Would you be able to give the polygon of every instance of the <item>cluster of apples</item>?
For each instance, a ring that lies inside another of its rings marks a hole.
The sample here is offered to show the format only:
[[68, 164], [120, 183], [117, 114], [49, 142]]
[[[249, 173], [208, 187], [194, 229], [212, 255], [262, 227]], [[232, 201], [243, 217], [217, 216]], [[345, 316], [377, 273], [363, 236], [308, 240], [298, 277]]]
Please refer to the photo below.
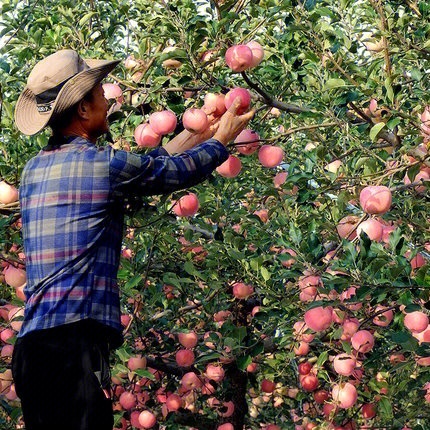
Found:
[[[170, 414], [183, 410], [194, 411], [195, 407], [196, 396], [201, 395], [207, 396], [207, 404], [222, 418], [229, 418], [234, 413], [234, 405], [232, 401], [225, 401], [217, 398], [217, 386], [224, 380], [225, 371], [221, 362], [209, 362], [202, 371], [194, 367], [195, 357], [194, 350], [199, 342], [204, 342], [207, 347], [214, 348], [213, 339], [208, 332], [203, 336], [198, 336], [196, 332], [187, 330], [171, 336], [174, 341], [178, 342], [178, 348], [174, 356], [177, 366], [186, 370], [179, 381], [177, 389], [173, 391], [173, 385], [168, 391], [163, 384], [158, 389], [154, 381], [160, 382], [164, 376], [163, 372], [147, 367], [147, 359], [139, 355], [131, 355], [120, 369], [120, 373], [115, 373], [112, 378], [114, 390], [114, 411], [123, 412], [123, 416], [116, 428], [126, 430], [129, 424], [138, 429], [149, 429], [155, 427], [158, 422], [163, 420]], [[153, 397], [161, 407], [160, 413], [155, 412], [147, 407], [153, 391], [156, 391]], [[145, 369], [154, 375], [153, 379], [138, 376], [140, 369]], [[127, 324], [129, 316], [123, 315], [123, 324]], [[225, 423], [217, 428], [230, 428], [225, 426], [230, 423]]]
[[234, 72], [241, 72], [246, 70], [257, 66], [261, 63], [264, 58], [264, 51], [262, 47], [257, 41], [251, 41], [245, 44], [240, 44], [234, 45], [228, 48], [225, 55], [225, 59], [226, 63], [230, 69]]

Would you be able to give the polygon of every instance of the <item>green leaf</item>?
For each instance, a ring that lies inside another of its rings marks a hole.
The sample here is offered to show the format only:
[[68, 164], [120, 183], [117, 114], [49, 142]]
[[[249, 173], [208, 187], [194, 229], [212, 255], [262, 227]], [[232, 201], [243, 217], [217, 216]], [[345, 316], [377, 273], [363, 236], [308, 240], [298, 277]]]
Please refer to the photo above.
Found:
[[265, 267], [261, 267], [260, 272], [264, 280], [267, 281], [271, 278], [271, 274]]
[[327, 81], [324, 86], [324, 90], [329, 90], [337, 88], [346, 86], [345, 80], [337, 78], [333, 78], [328, 80]]
[[328, 351], [323, 351], [319, 356], [317, 360], [317, 367], [320, 367], [327, 361], [328, 357]]
[[390, 401], [386, 397], [382, 397], [379, 402], [378, 405], [378, 406], [382, 413], [386, 418], [391, 418], [393, 414], [392, 406]]
[[372, 141], [375, 141], [377, 137], [380, 132], [386, 125], [384, 122], [381, 122], [376, 124], [370, 129], [369, 136]]
[[291, 239], [296, 245], [300, 245], [300, 244], [302, 240], [302, 234], [299, 228], [292, 222], [290, 224], [289, 235]]
[[93, 16], [97, 14], [97, 12], [91, 11], [84, 15], [79, 21], [79, 27], [81, 27], [85, 25]]

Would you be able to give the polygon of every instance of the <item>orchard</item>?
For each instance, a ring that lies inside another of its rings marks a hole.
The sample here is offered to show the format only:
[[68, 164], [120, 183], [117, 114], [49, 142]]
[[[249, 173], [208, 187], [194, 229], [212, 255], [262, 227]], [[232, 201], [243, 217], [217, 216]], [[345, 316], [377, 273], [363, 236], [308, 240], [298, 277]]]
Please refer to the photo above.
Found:
[[26, 138], [13, 125], [13, 109], [31, 68], [42, 58], [61, 48], [73, 48], [85, 58], [123, 59], [106, 81], [104, 92], [110, 103], [110, 143], [114, 148], [141, 153], [168, 142], [178, 131], [201, 132], [239, 96], [242, 112], [254, 107], [256, 114], [246, 130], [227, 146], [232, 156], [201, 185], [167, 196], [144, 197], [127, 202], [128, 213], [119, 278], [125, 342], [111, 357], [115, 429], [205, 429], [209, 430], [276, 429], [413, 429], [430, 429], [430, 41], [430, 6], [428, 1], [365, 0], [361, 2], [325, 0], [188, 0], [32, 1], [3, 0], [1, 33], [0, 282], [0, 428], [23, 428], [19, 401], [15, 392], [9, 364], [23, 313], [25, 274], [18, 199], [21, 172], [26, 161], [47, 144], [49, 132]]

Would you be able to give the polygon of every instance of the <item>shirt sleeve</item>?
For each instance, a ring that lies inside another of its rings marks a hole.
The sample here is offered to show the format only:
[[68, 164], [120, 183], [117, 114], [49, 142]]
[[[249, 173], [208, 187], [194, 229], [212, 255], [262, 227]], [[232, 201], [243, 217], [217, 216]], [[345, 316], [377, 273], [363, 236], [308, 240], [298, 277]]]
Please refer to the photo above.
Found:
[[169, 155], [166, 150], [160, 147], [144, 155], [118, 150], [111, 150], [110, 163], [110, 179], [113, 192], [117, 195], [126, 195], [131, 194], [146, 195], [165, 194], [195, 185], [205, 180], [215, 168], [227, 160], [229, 154], [225, 147], [218, 140], [210, 139], [192, 149], [176, 155]]

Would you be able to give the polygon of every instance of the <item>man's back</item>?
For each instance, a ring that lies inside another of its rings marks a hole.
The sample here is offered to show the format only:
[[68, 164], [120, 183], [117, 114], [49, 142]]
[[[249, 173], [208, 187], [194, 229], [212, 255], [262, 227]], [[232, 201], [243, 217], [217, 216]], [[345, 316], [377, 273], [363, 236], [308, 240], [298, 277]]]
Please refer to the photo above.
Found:
[[122, 235], [123, 213], [121, 199], [113, 196], [109, 173], [109, 163], [110, 151], [105, 148], [98, 149], [81, 138], [51, 151], [44, 151], [29, 161], [24, 170], [20, 190], [24, 245], [26, 251], [27, 285], [25, 290], [28, 300], [24, 324], [19, 336], [23, 336], [30, 331], [47, 328], [88, 318], [92, 318], [119, 330], [119, 307], [116, 280]]

